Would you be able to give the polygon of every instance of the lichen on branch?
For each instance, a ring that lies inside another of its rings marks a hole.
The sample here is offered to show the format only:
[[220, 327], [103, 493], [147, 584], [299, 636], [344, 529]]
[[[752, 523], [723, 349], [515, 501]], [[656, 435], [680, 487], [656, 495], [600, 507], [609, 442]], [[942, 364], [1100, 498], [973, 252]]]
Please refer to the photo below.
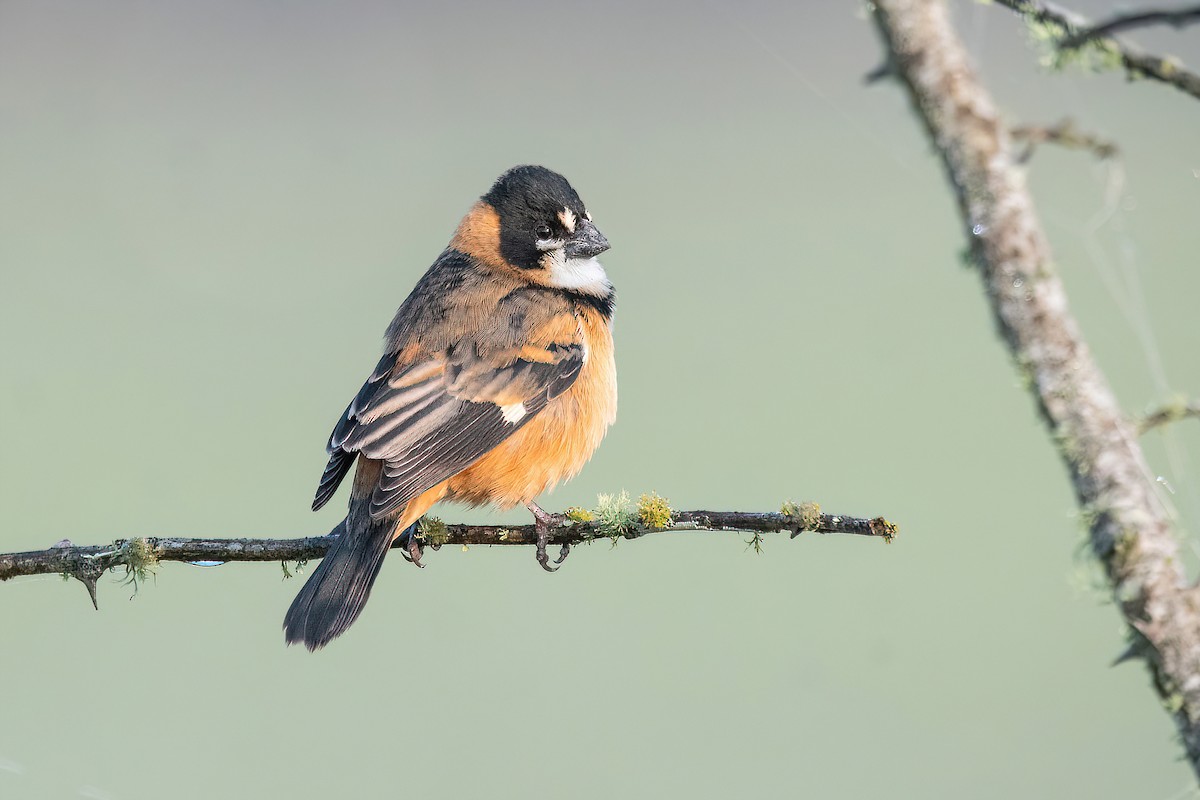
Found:
[[[137, 584], [154, 574], [159, 563], [169, 561], [214, 564], [238, 561], [280, 561], [285, 576], [291, 575], [286, 562], [302, 563], [323, 556], [341, 532], [341, 523], [327, 536], [292, 539], [195, 539], [172, 537], [135, 537], [100, 546], [78, 546], [65, 539], [45, 550], [0, 555], [0, 581], [22, 576], [57, 573], [83, 581], [95, 605], [96, 581], [109, 570], [124, 568], [125, 578]], [[720, 511], [674, 511], [666, 499], [652, 492], [643, 494], [635, 506], [626, 491], [613, 495], [600, 495], [595, 510], [569, 509], [561, 524], [549, 530], [549, 541], [554, 544], [578, 544], [606, 536], [614, 541], [667, 532], [754, 532], [761, 534], [784, 531], [850, 534], [891, 540], [897, 534], [895, 525], [881, 517], [872, 519], [821, 514], [814, 503], [815, 512], [801, 519], [783, 513]], [[536, 545], [538, 536], [535, 525], [502, 526], [446, 523], [432, 516], [420, 521], [419, 536], [423, 543], [436, 547], [446, 544], [477, 545]]]

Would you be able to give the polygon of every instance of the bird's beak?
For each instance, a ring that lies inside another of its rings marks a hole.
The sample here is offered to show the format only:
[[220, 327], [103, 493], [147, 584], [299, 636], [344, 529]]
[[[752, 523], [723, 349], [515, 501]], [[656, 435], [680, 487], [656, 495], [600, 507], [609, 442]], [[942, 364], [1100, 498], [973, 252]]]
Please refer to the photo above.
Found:
[[607, 239], [590, 220], [581, 219], [580, 223], [572, 236], [566, 243], [564, 248], [566, 256], [570, 258], [592, 258], [608, 250], [610, 246]]

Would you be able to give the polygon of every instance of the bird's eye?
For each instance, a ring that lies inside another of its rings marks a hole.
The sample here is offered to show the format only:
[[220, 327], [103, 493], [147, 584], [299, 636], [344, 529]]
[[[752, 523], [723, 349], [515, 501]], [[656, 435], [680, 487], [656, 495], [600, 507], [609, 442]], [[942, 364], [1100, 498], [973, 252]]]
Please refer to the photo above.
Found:
[[549, 240], [552, 236], [551, 228], [547, 225], [538, 225], [535, 231], [536, 236], [540, 240]]

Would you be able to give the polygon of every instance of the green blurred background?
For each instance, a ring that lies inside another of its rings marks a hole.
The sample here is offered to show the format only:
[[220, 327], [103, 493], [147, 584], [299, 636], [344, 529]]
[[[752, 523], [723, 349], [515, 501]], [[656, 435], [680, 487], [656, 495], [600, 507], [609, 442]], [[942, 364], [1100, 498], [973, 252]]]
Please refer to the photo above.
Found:
[[[308, 510], [330, 428], [377, 358], [383, 327], [475, 198], [509, 165], [538, 161], [568, 175], [615, 246], [604, 260], [618, 288], [619, 421], [583, 475], [546, 499], [549, 506], [592, 505], [597, 492], [658, 490], [678, 508], [775, 509], [787, 498], [816, 500], [833, 513], [890, 516], [903, 526], [895, 545], [848, 537], [771, 537], [758, 557], [735, 535], [682, 534], [579, 549], [558, 576], [543, 575], [528, 548], [443, 549], [422, 572], [390, 558], [365, 614], [348, 635], [317, 656], [282, 646], [281, 616], [300, 584], [269, 563], [205, 569], [169, 563], [138, 594], [106, 577], [95, 613], [80, 586], [49, 575], [0, 585], [0, 798], [22, 798], [515, 797], [1184, 797], [1193, 783], [1141, 665], [1108, 668], [1124, 634], [1083, 544], [1069, 483], [994, 331], [976, 275], [959, 264], [960, 228], [938, 163], [896, 86], [862, 84], [881, 52], [857, 3], [332, 3], [3, 1], [0, 5], [0, 414], [4, 552], [141, 535], [301, 536], [325, 533], [340, 518], [345, 494], [316, 516]], [[1113, 75], [1045, 74], [1021, 22], [996, 6], [955, 3], [960, 29], [996, 98], [1014, 122], [1051, 123], [1068, 116], [1122, 145], [1120, 167], [1045, 147], [1032, 160], [1031, 178], [1076, 314], [1126, 408], [1138, 412], [1178, 391], [1200, 392], [1196, 326], [1200, 105], [1174, 90]], [[1192, 554], [1200, 521], [1200, 426], [1184, 424], [1146, 444]], [[1148, 31], [1136, 39], [1200, 65], [1200, 34]], [[444, 508], [445, 519], [525, 521], [526, 515]], [[1073, 0], [1078, 10], [1101, 17], [1117, 4]]]

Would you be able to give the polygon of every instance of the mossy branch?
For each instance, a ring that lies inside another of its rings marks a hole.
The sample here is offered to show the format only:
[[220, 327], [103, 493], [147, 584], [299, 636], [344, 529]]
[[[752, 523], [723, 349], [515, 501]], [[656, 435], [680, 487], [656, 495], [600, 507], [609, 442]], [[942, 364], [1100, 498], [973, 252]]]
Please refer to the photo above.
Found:
[[1055, 52], [1055, 66], [1063, 66], [1072, 61], [1099, 67], [1110, 65], [1122, 67], [1131, 79], [1144, 78], [1167, 84], [1200, 100], [1200, 75], [1189, 69], [1175, 58], [1146, 54], [1127, 43], [1115, 38], [1110, 34], [1129, 25], [1112, 27], [1110, 22], [1100, 26], [1092, 26], [1078, 14], [1042, 0], [995, 0], [996, 4], [1016, 12], [1026, 19], [1035, 35], [1048, 41]]
[[[161, 561], [200, 563], [302, 561], [323, 557], [342, 528], [340, 523], [328, 536], [287, 539], [233, 539], [162, 537], [133, 538], [99, 546], [79, 546], [65, 540], [45, 550], [0, 555], [0, 581], [22, 576], [59, 573], [83, 581], [95, 603], [96, 582], [106, 571], [125, 567], [127, 577], [141, 581]], [[869, 536], [889, 541], [897, 535], [896, 525], [882, 518], [868, 519], [839, 515], [792, 516], [784, 512], [672, 511], [661, 497], [649, 494], [614, 527], [616, 504], [610, 497], [608, 521], [590, 512], [573, 511], [562, 525], [550, 530], [551, 544], [579, 544], [602, 538], [633, 539], [656, 533], [706, 531], [744, 533], [805, 532]], [[421, 534], [433, 548], [448, 544], [471, 545], [536, 545], [537, 533], [534, 525], [503, 526], [442, 523], [434, 517], [422, 520]]]

